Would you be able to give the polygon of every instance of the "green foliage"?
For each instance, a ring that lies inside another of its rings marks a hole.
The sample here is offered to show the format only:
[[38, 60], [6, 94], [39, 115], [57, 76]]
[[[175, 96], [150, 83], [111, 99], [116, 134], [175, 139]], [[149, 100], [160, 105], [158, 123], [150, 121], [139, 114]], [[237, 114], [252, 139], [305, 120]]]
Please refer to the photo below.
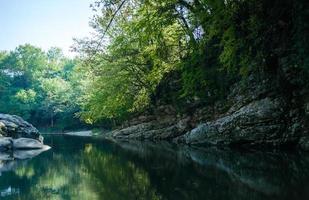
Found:
[[[197, 99], [206, 104], [211, 104], [220, 99], [226, 98], [231, 85], [237, 81], [244, 80], [252, 73], [261, 76], [266, 73], [279, 80], [287, 74], [294, 80], [293, 84], [308, 85], [309, 71], [308, 48], [308, 2], [304, 0], [227, 0], [223, 1], [211, 0], [152, 0], [98, 0], [92, 7], [96, 12], [91, 24], [96, 32], [92, 38], [77, 40], [75, 50], [80, 53], [80, 60], [65, 58], [60, 48], [52, 48], [46, 52], [28, 44], [19, 46], [13, 52], [0, 52], [0, 112], [22, 115], [36, 125], [42, 126], [48, 124], [52, 127], [55, 125], [63, 129], [76, 126], [76, 116], [91, 124], [95, 122], [110, 126], [122, 121], [134, 114], [152, 109], [162, 102], [182, 105]], [[299, 74], [307, 78], [297, 78]]]
[[27, 90], [22, 89], [16, 93], [15, 98], [23, 103], [29, 103], [27, 104], [35, 102], [36, 97], [36, 93], [35, 91], [31, 89]]
[[[85, 65], [86, 69], [91, 72], [90, 76], [93, 81], [87, 90], [86, 99], [82, 106], [84, 110], [81, 115], [86, 121], [92, 122], [98, 119], [111, 118], [122, 118], [130, 113], [144, 110], [151, 103], [151, 97], [164, 75], [177, 68], [180, 63], [180, 59], [186, 49], [186, 38], [183, 29], [176, 17], [173, 16], [173, 12], [165, 13], [161, 13], [161, 10], [171, 6], [162, 1], [155, 2], [147, 1], [142, 5], [137, 1], [127, 1], [121, 12], [114, 17], [114, 22], [107, 33], [109, 40], [105, 52], [99, 53], [86, 60]], [[108, 27], [105, 17], [110, 15], [106, 8], [102, 8], [103, 15], [96, 18], [97, 20], [93, 22], [96, 27]], [[80, 41], [80, 46], [83, 47], [90, 41]], [[87, 49], [80, 49], [87, 54]]]
[[[252, 73], [259, 75], [266, 73], [274, 74], [279, 76], [285, 65], [303, 66], [301, 70], [308, 71], [308, 42], [304, 41], [308, 32], [308, 3], [304, 0], [297, 1], [287, 0], [228, 0], [224, 1], [204, 0], [195, 0], [191, 1], [181, 0], [125, 0], [121, 1], [99, 0], [92, 7], [96, 12], [91, 24], [96, 32], [92, 38], [76, 41], [76, 48], [83, 62], [79, 67], [74, 68], [75, 64], [65, 61], [59, 49], [52, 49], [46, 54], [48, 67], [43, 69], [43, 76], [46, 82], [41, 90], [45, 91], [45, 99], [50, 103], [47, 107], [55, 113], [66, 110], [60, 107], [65, 104], [66, 100], [74, 97], [81, 110], [78, 115], [85, 121], [89, 123], [123, 120], [133, 113], [141, 112], [154, 107], [163, 99], [169, 102], [190, 102], [195, 99], [201, 99], [203, 103], [211, 104], [220, 99], [225, 98], [231, 85], [237, 81], [246, 79]], [[34, 61], [36, 66], [42, 66], [41, 55]], [[176, 89], [162, 89], [162, 87], [168, 88], [177, 83]], [[19, 74], [21, 67], [11, 73]], [[78, 92], [70, 92], [69, 85]], [[177, 77], [177, 80], [169, 80], [168, 77]], [[64, 87], [57, 89], [57, 84]], [[35, 48], [30, 52], [37, 52]], [[28, 80], [33, 78], [29, 75]], [[65, 65], [58, 65], [65, 62]], [[166, 94], [161, 93], [166, 90]]]
[[78, 64], [78, 60], [71, 60], [64, 57], [60, 48], [51, 48], [47, 53], [36, 47], [27, 44], [18, 47], [13, 52], [0, 52], [0, 112], [19, 115], [28, 120], [37, 126], [51, 127], [61, 129], [71, 128], [75, 126], [79, 127], [79, 120], [75, 119], [75, 115], [79, 110], [78, 102], [74, 100], [81, 94], [81, 89], [79, 85], [81, 75], [76, 69]]
[[[204, 103], [211, 103], [227, 96], [230, 85], [241, 79], [245, 79], [250, 74], [274, 73], [278, 71], [280, 61], [284, 59], [288, 60], [289, 65], [297, 63], [302, 66], [308, 66], [308, 44], [306, 36], [308, 24], [305, 20], [308, 14], [308, 7], [306, 1], [278, 0], [271, 1], [265, 0], [228, 0], [224, 1], [204, 0], [187, 1], [183, 0], [170, 0], [146, 1], [133, 0], [115, 1], [99, 0], [93, 7], [97, 12], [91, 24], [97, 32], [98, 37], [77, 41], [77, 48], [84, 60], [83, 69], [88, 72], [87, 76], [91, 81], [87, 84], [83, 99], [81, 117], [88, 122], [92, 122], [107, 119], [120, 119], [124, 118], [132, 113], [141, 112], [156, 104], [156, 100], [170, 95], [170, 99], [184, 102], [199, 97]], [[164, 94], [158, 92], [162, 82], [171, 73], [180, 74], [179, 91], [163, 90], [172, 93]]]

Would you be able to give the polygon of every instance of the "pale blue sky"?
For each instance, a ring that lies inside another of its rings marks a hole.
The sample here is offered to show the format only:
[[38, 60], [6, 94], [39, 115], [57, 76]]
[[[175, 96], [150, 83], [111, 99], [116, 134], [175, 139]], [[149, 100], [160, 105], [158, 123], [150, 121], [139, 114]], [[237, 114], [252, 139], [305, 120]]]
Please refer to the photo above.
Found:
[[93, 14], [89, 6], [94, 0], [0, 0], [0, 50], [12, 50], [21, 44], [29, 43], [42, 48], [46, 50], [51, 47], [57, 46], [63, 49], [65, 54], [72, 56], [72, 53], [69, 52], [70, 47], [73, 43], [72, 38], [74, 37], [81, 38], [87, 36], [91, 30], [88, 24], [90, 18]]

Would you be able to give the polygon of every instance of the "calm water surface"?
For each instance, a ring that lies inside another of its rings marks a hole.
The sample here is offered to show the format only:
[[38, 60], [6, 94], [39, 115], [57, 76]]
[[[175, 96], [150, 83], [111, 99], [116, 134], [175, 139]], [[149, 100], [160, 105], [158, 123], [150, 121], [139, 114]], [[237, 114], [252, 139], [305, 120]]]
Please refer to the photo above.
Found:
[[216, 200], [237, 199], [309, 199], [309, 154], [294, 152], [244, 152], [226, 149], [181, 147], [177, 147], [168, 143], [134, 142], [119, 142], [115, 143], [96, 139], [65, 136], [47, 136], [44, 141], [53, 148], [32, 159], [21, 161], [0, 161], [0, 199], [51, 200], [130, 200], [146, 200], [173, 199], [177, 200], [212, 199]]

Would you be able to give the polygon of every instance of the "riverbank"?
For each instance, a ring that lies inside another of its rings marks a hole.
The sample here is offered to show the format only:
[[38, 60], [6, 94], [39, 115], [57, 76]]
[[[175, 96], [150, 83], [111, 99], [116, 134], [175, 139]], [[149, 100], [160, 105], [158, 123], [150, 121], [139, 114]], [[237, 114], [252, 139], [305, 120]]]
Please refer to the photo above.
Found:
[[179, 144], [200, 145], [205, 146], [214, 145], [218, 146], [255, 147], [286, 148], [298, 148], [309, 151], [309, 120], [309, 94], [306, 87], [299, 87], [294, 83], [298, 78], [287, 73], [285, 79], [279, 81], [270, 75], [264, 75], [264, 77], [251, 76], [247, 78], [246, 82], [239, 82], [231, 86], [229, 94], [225, 100], [219, 100], [212, 104], [208, 105], [198, 100], [194, 102], [190, 102], [182, 107], [182, 112], [176, 105], [163, 103], [156, 105], [153, 111], [142, 113], [124, 123], [119, 127], [112, 131], [103, 135], [103, 137], [112, 139], [139, 140], [167, 140]]
[[89, 137], [93, 136], [93, 132], [91, 131], [79, 131], [75, 132], [67, 132], [62, 134], [65, 135], [76, 136], [85, 137]]
[[44, 135], [63, 135], [74, 136], [85, 137], [89, 137], [94, 136], [94, 135], [93, 131], [89, 130], [85, 131], [78, 131], [62, 132], [64, 133], [60, 132], [46, 133], [41, 133]]

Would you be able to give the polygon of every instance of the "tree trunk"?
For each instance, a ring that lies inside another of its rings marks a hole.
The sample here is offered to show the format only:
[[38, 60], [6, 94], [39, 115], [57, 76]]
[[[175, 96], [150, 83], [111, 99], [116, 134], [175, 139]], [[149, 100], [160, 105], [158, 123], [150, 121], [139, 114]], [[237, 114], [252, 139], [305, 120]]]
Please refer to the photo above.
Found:
[[52, 112], [51, 117], [51, 127], [54, 127], [54, 117]]

